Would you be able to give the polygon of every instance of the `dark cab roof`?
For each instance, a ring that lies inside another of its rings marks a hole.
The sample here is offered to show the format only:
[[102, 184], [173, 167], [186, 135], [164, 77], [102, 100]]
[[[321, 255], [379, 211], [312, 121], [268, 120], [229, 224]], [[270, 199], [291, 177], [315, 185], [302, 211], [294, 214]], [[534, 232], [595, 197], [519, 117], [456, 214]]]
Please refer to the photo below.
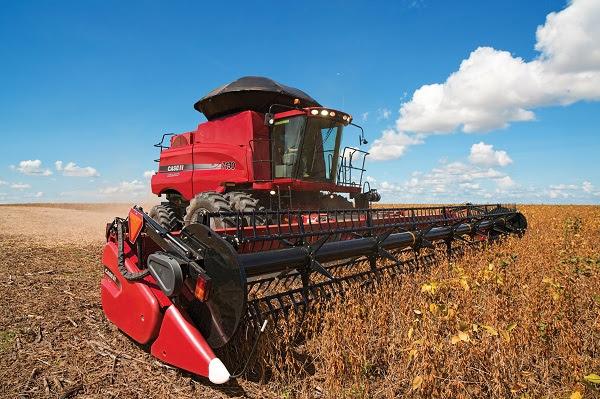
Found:
[[287, 86], [265, 77], [247, 76], [214, 89], [204, 97], [194, 104], [194, 108], [205, 115], [208, 120], [243, 111], [250, 110], [266, 114], [272, 104], [280, 104], [294, 106], [293, 99], [297, 99], [301, 102], [295, 106], [302, 107], [320, 107], [319, 103], [303, 91], [292, 87]]

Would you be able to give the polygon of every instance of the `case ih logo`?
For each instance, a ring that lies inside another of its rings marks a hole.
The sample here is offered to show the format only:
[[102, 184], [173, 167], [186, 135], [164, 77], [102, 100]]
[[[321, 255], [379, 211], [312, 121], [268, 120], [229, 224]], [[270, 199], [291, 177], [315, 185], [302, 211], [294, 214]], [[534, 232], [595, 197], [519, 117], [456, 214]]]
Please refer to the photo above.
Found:
[[219, 163], [193, 164], [187, 164], [165, 165], [159, 167], [159, 172], [176, 173], [185, 171], [200, 170], [232, 170], [236, 169], [236, 161], [224, 161]]
[[115, 275], [106, 267], [104, 269], [105, 276], [106, 274], [115, 284], [119, 285], [119, 283]]
[[182, 171], [185, 169], [185, 165], [181, 164], [179, 165], [171, 165], [167, 166], [167, 172], [177, 172]]

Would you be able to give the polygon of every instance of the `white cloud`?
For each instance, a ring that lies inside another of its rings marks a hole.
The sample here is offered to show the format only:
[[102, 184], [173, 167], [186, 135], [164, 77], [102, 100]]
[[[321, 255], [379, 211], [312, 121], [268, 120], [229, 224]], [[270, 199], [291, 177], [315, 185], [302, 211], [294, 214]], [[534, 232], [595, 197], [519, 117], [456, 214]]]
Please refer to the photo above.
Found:
[[383, 119], [385, 120], [389, 119], [391, 115], [391, 111], [389, 109], [385, 108], [382, 108], [378, 109], [378, 115], [377, 119], [379, 120]]
[[581, 185], [577, 184], [560, 184], [550, 185], [546, 191], [548, 196], [553, 199], [589, 200], [596, 197], [600, 197], [600, 190], [596, 190], [593, 184], [588, 181], [583, 181]]
[[38, 159], [36, 160], [26, 160], [20, 161], [18, 166], [11, 165], [10, 168], [26, 175], [33, 175], [48, 176], [53, 174], [49, 169], [42, 167], [42, 161]]
[[151, 170], [144, 171], [143, 176], [143, 177], [148, 179], [152, 177], [155, 173], [156, 175], [156, 171], [152, 170]]
[[427, 173], [413, 172], [411, 178], [401, 183], [392, 183], [385, 181], [379, 185], [379, 190], [384, 196], [384, 200], [388, 201], [393, 198], [398, 200], [419, 201], [423, 200], [428, 201], [439, 202], [447, 200], [451, 201], [462, 202], [469, 200], [472, 195], [487, 198], [489, 193], [484, 186], [494, 186], [508, 188], [509, 183], [515, 184], [509, 176], [495, 169], [466, 164], [462, 162], [452, 162], [438, 166]]
[[537, 41], [535, 47], [542, 55], [542, 59], [549, 62], [550, 66], [561, 72], [576, 72], [597, 71], [600, 64], [600, 52], [598, 40], [600, 36], [600, 26], [597, 21], [600, 16], [600, 3], [596, 0], [573, 0], [568, 7], [561, 11], [548, 14], [545, 24], [537, 29], [536, 35]]
[[369, 112], [365, 112], [361, 114], [361, 118], [363, 122], [366, 122], [368, 120]]
[[578, 190], [579, 188], [579, 186], [574, 184], [560, 184], [556, 185], [550, 185], [549, 188], [553, 190], [567, 191], [572, 190]]
[[600, 190], [596, 189], [589, 180], [579, 184], [558, 184], [547, 186], [526, 186], [519, 184], [510, 176], [498, 170], [460, 162], [452, 162], [438, 166], [427, 173], [413, 172], [410, 178], [402, 182], [383, 181], [378, 188], [382, 195], [384, 203], [397, 202], [413, 203], [417, 202], [444, 203], [480, 202], [510, 202], [515, 201], [524, 202], [583, 203], [598, 203], [600, 199]]
[[389, 129], [384, 131], [382, 137], [375, 140], [369, 150], [371, 159], [378, 161], [400, 158], [405, 152], [408, 146], [422, 143], [422, 141], [417, 137], [410, 136], [402, 132], [399, 132]]
[[573, 196], [573, 194], [569, 192], [565, 191], [558, 190], [554, 189], [551, 189], [549, 192], [549, 197], [552, 199], [562, 198], [563, 199], [569, 198]]
[[497, 179], [496, 182], [497, 185], [500, 190], [505, 190], [515, 186], [515, 182], [513, 180], [510, 176], [505, 176]]
[[507, 151], [494, 150], [493, 146], [480, 142], [472, 145], [469, 157], [470, 162], [477, 165], [486, 166], [499, 166], [503, 167], [513, 162], [506, 152]]
[[370, 176], [366, 176], [365, 179], [367, 182], [371, 183], [375, 183], [377, 181], [374, 177]]
[[41, 192], [38, 192], [34, 194], [34, 197], [39, 198], [43, 196], [43, 192], [39, 191]]
[[107, 195], [118, 194], [134, 194], [143, 192], [147, 190], [147, 184], [144, 183], [138, 180], [133, 180], [131, 181], [123, 181], [118, 184], [114, 186], [110, 186], [99, 189], [99, 193]]
[[31, 186], [30, 184], [22, 183], [15, 183], [10, 186], [11, 188], [21, 190], [31, 188]]
[[85, 167], [81, 167], [77, 165], [73, 162], [69, 162], [64, 166], [62, 161], [59, 160], [55, 162], [55, 167], [57, 171], [61, 171], [64, 176], [77, 177], [96, 177], [100, 176], [96, 169], [89, 166]]
[[[535, 120], [533, 109], [544, 106], [558, 105], [565, 106], [581, 100], [600, 100], [600, 22], [600, 2], [596, 0], [572, 0], [565, 9], [547, 15], [545, 24], [537, 28], [535, 49], [540, 53], [534, 60], [527, 61], [508, 52], [488, 47], [480, 47], [474, 50], [444, 82], [424, 85], [415, 91], [411, 99], [401, 105], [400, 114], [395, 129], [397, 133], [426, 135], [437, 133], [448, 133], [458, 130], [468, 133], [481, 132], [507, 127], [511, 122]], [[396, 158], [401, 156], [403, 152], [397, 154]]]
[[378, 189], [382, 196], [383, 203], [453, 203], [474, 202], [521, 202], [579, 203], [583, 204], [600, 203], [600, 190], [596, 189], [590, 181], [585, 181], [580, 184], [569, 183], [557, 184], [546, 186], [525, 186], [514, 181], [512, 177], [495, 169], [459, 162], [452, 162], [438, 166], [427, 173], [413, 172], [409, 179], [399, 182], [383, 181], [378, 185]]
[[409, 8], [420, 8], [425, 6], [424, 1], [425, 0], [411, 0], [413, 1], [404, 2], [408, 7]]
[[465, 182], [467, 183], [463, 183], [459, 184], [459, 187], [466, 190], [477, 190], [481, 189], [480, 184], [476, 183]]
[[528, 121], [536, 118], [531, 108], [550, 105], [567, 105], [580, 100], [600, 100], [600, 3], [596, 0], [574, 0], [563, 11], [550, 13], [547, 17], [545, 25], [538, 27], [536, 49], [540, 52], [537, 58], [528, 62], [507, 52], [488, 47], [481, 47], [472, 52], [461, 64], [458, 71], [452, 73], [444, 83], [425, 85], [416, 91], [409, 102], [402, 104], [397, 125], [399, 130], [423, 133], [448, 132], [461, 129], [465, 132], [485, 131], [505, 127], [512, 121]]
[[8, 185], [8, 182], [6, 181], [0, 180], [0, 186], [4, 185]]

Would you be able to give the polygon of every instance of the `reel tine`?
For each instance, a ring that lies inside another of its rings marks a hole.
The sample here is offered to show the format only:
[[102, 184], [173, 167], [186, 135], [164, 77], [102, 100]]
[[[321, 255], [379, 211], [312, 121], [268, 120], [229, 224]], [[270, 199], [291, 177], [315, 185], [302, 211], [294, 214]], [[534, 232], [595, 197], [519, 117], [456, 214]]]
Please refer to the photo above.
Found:
[[286, 320], [289, 318], [289, 313], [287, 307], [284, 302], [281, 296], [277, 296], [277, 300], [279, 304], [280, 308], [283, 313]]

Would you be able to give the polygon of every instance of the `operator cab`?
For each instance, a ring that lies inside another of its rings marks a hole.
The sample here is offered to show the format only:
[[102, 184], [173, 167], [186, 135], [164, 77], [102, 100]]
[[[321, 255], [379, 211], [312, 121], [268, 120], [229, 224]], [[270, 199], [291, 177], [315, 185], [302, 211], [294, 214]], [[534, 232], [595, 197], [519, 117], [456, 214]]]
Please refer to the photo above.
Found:
[[350, 123], [352, 117], [338, 111], [321, 108], [306, 109], [281, 113], [274, 116], [267, 115], [267, 123], [271, 128], [271, 150], [273, 162], [273, 175], [274, 179], [287, 178], [309, 181], [335, 183], [337, 179], [343, 128]]

